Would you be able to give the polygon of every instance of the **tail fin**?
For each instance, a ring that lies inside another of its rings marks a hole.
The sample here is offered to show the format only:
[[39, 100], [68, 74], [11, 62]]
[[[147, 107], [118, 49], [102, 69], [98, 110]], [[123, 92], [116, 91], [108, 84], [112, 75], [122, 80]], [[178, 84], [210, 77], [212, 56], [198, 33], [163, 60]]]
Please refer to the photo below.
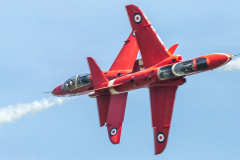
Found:
[[108, 80], [99, 67], [95, 61], [92, 57], [89, 57], [87, 58], [89, 66], [91, 73], [91, 79], [94, 87], [99, 86], [101, 84], [105, 82], [108, 82]]
[[137, 57], [137, 56], [139, 49], [135, 35], [135, 33], [136, 32], [132, 31], [129, 36], [118, 55], [114, 62], [109, 70], [109, 71], [120, 70], [132, 70], [133, 68], [134, 63]]

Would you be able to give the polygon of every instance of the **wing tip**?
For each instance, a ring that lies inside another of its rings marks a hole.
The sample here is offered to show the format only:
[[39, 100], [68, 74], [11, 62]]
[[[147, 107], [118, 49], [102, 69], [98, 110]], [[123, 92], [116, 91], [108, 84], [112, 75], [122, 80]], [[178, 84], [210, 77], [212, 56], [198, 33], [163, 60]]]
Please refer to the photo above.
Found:
[[128, 7], [135, 7], [139, 8], [137, 6], [133, 4], [129, 4], [129, 5], [124, 6], [127, 8]]
[[115, 145], [120, 143], [120, 140], [116, 140], [118, 139], [114, 137], [111, 137], [110, 140], [112, 144], [116, 144]]
[[140, 12], [142, 15], [142, 13], [141, 9], [137, 6], [133, 4], [128, 4], [130, 5], [126, 5], [125, 7], [129, 15], [129, 12]]
[[165, 128], [162, 130], [158, 128], [155, 128], [154, 126], [154, 139], [155, 151], [155, 155], [160, 154], [165, 150], [167, 143], [168, 137], [169, 127]]
[[121, 135], [122, 125], [121, 126], [117, 128], [115, 127], [108, 126], [109, 136], [109, 138], [112, 144], [119, 144], [120, 143], [120, 139]]
[[163, 149], [159, 151], [160, 150], [155, 150], [155, 155], [161, 154], [165, 149], [164, 147]]

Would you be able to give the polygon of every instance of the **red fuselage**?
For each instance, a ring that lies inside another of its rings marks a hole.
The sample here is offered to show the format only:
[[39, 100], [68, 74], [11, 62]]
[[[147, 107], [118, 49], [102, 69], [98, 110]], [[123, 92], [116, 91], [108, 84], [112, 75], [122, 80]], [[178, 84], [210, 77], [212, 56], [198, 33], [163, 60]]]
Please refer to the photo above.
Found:
[[[136, 89], [154, 86], [177, 86], [181, 85], [185, 83], [185, 76], [194, 74], [214, 69], [223, 65], [227, 63], [232, 59], [232, 55], [227, 53], [219, 53], [213, 54], [203, 56], [189, 60], [185, 61], [181, 60], [181, 56], [172, 56], [161, 62], [152, 67], [136, 72], [128, 74], [127, 72], [120, 76], [115, 76], [108, 77], [109, 81], [105, 83], [103, 83], [98, 86], [93, 86], [91, 79], [91, 75], [89, 84], [83, 86], [77, 87], [71, 90], [69, 89], [62, 89], [67, 86], [61, 86], [65, 84], [60, 85], [53, 90], [52, 94], [56, 96], [63, 96], [67, 95], [69, 96], [80, 95], [85, 92], [92, 90], [93, 92], [88, 93], [90, 97], [95, 97], [99, 95], [108, 94], [116, 94]], [[106, 88], [109, 87], [109, 89], [95, 92], [96, 89], [101, 88]], [[104, 74], [107, 75], [107, 72]]]

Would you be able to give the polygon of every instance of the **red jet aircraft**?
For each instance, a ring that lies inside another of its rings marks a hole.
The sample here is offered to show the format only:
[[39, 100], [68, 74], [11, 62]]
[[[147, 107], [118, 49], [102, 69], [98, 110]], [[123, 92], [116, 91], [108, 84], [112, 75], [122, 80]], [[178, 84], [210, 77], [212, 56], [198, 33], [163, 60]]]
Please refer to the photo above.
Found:
[[[78, 75], [67, 80], [64, 84], [60, 85], [53, 90], [52, 94], [56, 96], [69, 96], [86, 94], [97, 99], [100, 126], [107, 126], [110, 141], [114, 144], [120, 143], [120, 139], [128, 92], [129, 91], [141, 88], [149, 88], [151, 104], [152, 124], [154, 132], [155, 154], [160, 154], [164, 149], [167, 143], [173, 108], [176, 91], [178, 87], [186, 82], [184, 77], [190, 75], [214, 69], [227, 63], [234, 57], [230, 54], [226, 53], [217, 53], [203, 56], [184, 61], [180, 55], [172, 55], [179, 44], [173, 45], [170, 49], [166, 49], [162, 41], [145, 15], [139, 8], [134, 5], [127, 5], [126, 8], [130, 22], [132, 27], [132, 31], [114, 62], [109, 70], [110, 71], [101, 71], [101, 70], [93, 58], [89, 57], [87, 58], [91, 73], [92, 74]], [[141, 53], [142, 59], [136, 60], [139, 48]]]

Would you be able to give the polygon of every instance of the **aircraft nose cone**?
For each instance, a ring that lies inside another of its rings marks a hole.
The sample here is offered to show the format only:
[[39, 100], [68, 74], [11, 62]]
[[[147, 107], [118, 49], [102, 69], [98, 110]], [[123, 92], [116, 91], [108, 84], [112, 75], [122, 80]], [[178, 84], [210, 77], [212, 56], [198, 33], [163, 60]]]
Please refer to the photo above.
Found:
[[54, 96], [58, 96], [62, 95], [63, 90], [62, 92], [61, 87], [63, 85], [60, 85], [58, 86], [54, 89], [53, 88], [52, 93]]
[[229, 62], [233, 57], [234, 56], [228, 53], [215, 53], [217, 54], [212, 54], [207, 57], [209, 61], [209, 66], [210, 68], [208, 69], [213, 69], [221, 66]]

